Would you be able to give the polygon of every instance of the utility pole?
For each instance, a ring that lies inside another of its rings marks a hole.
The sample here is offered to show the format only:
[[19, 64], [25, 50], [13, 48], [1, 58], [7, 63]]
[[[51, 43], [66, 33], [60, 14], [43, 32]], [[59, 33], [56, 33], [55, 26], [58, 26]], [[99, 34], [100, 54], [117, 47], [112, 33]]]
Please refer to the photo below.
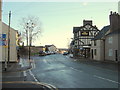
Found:
[[8, 33], [8, 64], [10, 61], [10, 30], [11, 18], [11, 10], [9, 13], [9, 20]]

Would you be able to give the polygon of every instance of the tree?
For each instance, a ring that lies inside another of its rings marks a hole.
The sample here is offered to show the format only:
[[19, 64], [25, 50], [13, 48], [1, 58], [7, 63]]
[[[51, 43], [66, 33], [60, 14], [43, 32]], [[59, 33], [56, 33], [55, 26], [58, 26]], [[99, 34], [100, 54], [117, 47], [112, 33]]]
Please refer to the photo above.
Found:
[[41, 32], [41, 24], [38, 17], [32, 16], [27, 16], [29, 17], [25, 17], [21, 19], [20, 27], [22, 28], [22, 35], [23, 39], [26, 39], [26, 43], [28, 47], [28, 43], [31, 47], [32, 45], [33, 40], [35, 40]]

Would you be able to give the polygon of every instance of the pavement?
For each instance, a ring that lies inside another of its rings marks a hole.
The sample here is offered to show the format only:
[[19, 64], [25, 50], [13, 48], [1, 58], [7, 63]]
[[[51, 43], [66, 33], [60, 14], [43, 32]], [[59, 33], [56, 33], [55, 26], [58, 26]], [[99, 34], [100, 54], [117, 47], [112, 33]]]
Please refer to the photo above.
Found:
[[34, 76], [30, 73], [29, 74], [30, 70], [31, 68], [32, 70], [32, 61], [30, 65], [30, 62], [26, 59], [22, 59], [21, 57], [20, 62], [14, 63], [10, 63], [7, 65], [7, 69], [5, 71], [5, 65], [6, 64], [2, 63], [2, 82], [0, 82], [2, 85], [2, 89], [11, 88], [17, 89], [18, 88], [38, 88], [44, 90], [56, 90], [55, 88], [45, 83], [42, 83], [38, 81], [36, 81]]
[[108, 69], [115, 71], [119, 71], [118, 72], [120, 71], [120, 67], [118, 66], [120, 66], [120, 62], [118, 62], [107, 60], [103, 60], [97, 61], [99, 60], [94, 60], [87, 58], [79, 58], [75, 57], [73, 58], [77, 60], [75, 61], [77, 61], [84, 64], [88, 64], [94, 66], [100, 67]]

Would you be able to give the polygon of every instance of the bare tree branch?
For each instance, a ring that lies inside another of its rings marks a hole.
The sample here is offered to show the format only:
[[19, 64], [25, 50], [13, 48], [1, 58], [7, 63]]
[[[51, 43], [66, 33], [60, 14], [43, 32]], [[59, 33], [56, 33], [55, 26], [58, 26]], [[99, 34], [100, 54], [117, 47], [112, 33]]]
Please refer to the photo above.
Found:
[[25, 17], [21, 19], [21, 21], [20, 25], [22, 29], [22, 35], [24, 38], [24, 40], [25, 38], [27, 42], [27, 46], [28, 46], [28, 42], [29, 42], [31, 46], [34, 38], [34, 40], [39, 36], [37, 35], [41, 34], [41, 25], [38, 17], [32, 16], [27, 16], [29, 17]]

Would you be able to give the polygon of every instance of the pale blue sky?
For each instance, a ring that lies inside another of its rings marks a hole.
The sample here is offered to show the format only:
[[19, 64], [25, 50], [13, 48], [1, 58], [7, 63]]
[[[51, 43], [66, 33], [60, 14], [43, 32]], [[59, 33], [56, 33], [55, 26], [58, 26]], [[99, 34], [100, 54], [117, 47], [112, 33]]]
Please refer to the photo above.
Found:
[[19, 22], [21, 18], [26, 17], [30, 15], [39, 17], [42, 24], [43, 31], [39, 38], [34, 42], [34, 45], [38, 45], [53, 44], [57, 46], [59, 48], [63, 48], [67, 47], [67, 44], [69, 41], [73, 36], [73, 27], [76, 26], [82, 26], [83, 24], [83, 20], [93, 20], [93, 25], [95, 25], [100, 29], [104, 26], [109, 25], [109, 17], [110, 11], [114, 11], [118, 12], [118, 3], [116, 2], [4, 2], [3, 5], [3, 21], [7, 23], [8, 23], [8, 13], [11, 9], [12, 13], [12, 15], [11, 26], [16, 29], [19, 30]]

